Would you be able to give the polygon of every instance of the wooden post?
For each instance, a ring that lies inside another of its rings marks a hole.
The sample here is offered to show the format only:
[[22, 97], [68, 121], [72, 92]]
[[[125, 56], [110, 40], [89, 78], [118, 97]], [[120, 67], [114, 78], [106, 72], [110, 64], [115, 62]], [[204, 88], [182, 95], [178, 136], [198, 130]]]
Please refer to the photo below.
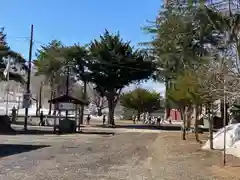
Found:
[[[32, 55], [33, 39], [33, 25], [31, 25], [31, 32], [30, 41], [29, 52], [28, 67], [28, 74], [27, 79], [26, 94], [27, 92], [29, 96], [30, 92], [30, 87], [31, 71]], [[24, 128], [25, 132], [27, 129], [28, 113], [28, 107], [26, 107], [25, 110]]]
[[[62, 118], [61, 113], [63, 111], [59, 110], [59, 120], [58, 121], [59, 128], [60, 128], [60, 122]], [[60, 129], [59, 130], [60, 130]]]
[[78, 105], [76, 103], [75, 105], [75, 131], [76, 133], [77, 125], [77, 118], [78, 120], [77, 115], [77, 111], [78, 113], [77, 109]]
[[[54, 119], [54, 133], [56, 133], [56, 120], [57, 116], [55, 114]], [[56, 105], [54, 105], [54, 110], [56, 110]], [[60, 118], [60, 117], [59, 116], [59, 118]]]

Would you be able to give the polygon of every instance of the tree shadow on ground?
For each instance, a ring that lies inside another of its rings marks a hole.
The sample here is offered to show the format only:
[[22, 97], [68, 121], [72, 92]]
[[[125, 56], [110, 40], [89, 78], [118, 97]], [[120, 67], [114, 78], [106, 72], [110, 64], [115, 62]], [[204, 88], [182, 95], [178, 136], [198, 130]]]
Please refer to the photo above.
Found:
[[135, 124], [131, 125], [117, 125], [113, 126], [105, 125], [96, 125], [97, 127], [110, 128], [119, 128], [134, 129], [142, 129], [157, 130], [162, 130], [177, 131], [181, 130], [181, 126], [177, 125], [162, 125], [158, 126], [154, 125], [138, 124]]
[[78, 134], [83, 134], [92, 135], [90, 134], [95, 135], [115, 135], [115, 132], [102, 132], [96, 131], [98, 132], [90, 131], [80, 131], [82, 132], [78, 132]]
[[16, 154], [18, 154], [31, 151], [47, 147], [49, 147], [49, 145], [29, 145], [13, 144], [0, 144], [0, 158], [7, 157], [5, 156], [10, 156]]
[[26, 130], [28, 131], [20, 130], [16, 130], [8, 132], [0, 132], [0, 135], [14, 135], [12, 136], [19, 135], [60, 135], [77, 134], [83, 134], [92, 135], [90, 134], [95, 135], [113, 135], [116, 133], [114, 132], [99, 131], [85, 130], [81, 130], [80, 132], [68, 133], [64, 133], [58, 132], [60, 131], [55, 132], [52, 130], [48, 130], [50, 129], [45, 130], [43, 129], [39, 130], [33, 129], [35, 130]]
[[24, 134], [29, 135], [45, 135], [54, 134], [54, 133], [53, 131], [45, 130], [26, 130], [28, 131], [20, 130], [12, 130], [14, 131], [6, 132], [0, 132], [0, 135], [26, 135]]

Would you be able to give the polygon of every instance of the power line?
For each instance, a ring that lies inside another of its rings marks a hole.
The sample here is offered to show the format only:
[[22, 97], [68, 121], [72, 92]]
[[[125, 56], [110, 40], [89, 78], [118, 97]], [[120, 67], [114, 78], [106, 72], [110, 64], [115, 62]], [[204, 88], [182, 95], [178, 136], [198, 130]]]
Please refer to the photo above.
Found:
[[[129, 69], [138, 71], [142, 71], [144, 72], [148, 70], [144, 69], [131, 67], [128, 67], [123, 65], [110, 63], [106, 61], [101, 61], [103, 62], [98, 64], [102, 65], [106, 65], [116, 67], [127, 69]], [[16, 40], [17, 41], [23, 40], [27, 42], [30, 40], [30, 37], [24, 37], [18, 36], [20, 37], [14, 36], [7, 36], [8, 40], [10, 38], [11, 40], [11, 38]], [[37, 40], [33, 40], [33, 46], [36, 42], [37, 43], [43, 46], [48, 46], [48, 44], [42, 42]], [[56, 59], [56, 57], [48, 55], [52, 58], [55, 59]], [[55, 47], [51, 47], [54, 49], [59, 50]]]
[[27, 41], [28, 40], [29, 42], [30, 38], [31, 37], [26, 37], [18, 36], [20, 37], [16, 36], [8, 36], [5, 38], [9, 39], [10, 37], [10, 39], [21, 40], [26, 40]]

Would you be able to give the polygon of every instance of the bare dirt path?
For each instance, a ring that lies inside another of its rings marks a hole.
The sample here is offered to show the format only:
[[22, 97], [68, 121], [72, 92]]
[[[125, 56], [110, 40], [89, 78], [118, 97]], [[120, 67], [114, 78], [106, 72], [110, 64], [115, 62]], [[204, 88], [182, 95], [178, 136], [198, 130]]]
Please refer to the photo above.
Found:
[[[153, 158], [150, 162], [150, 166], [154, 167], [152, 170], [153, 179], [164, 179], [169, 180], [173, 179], [190, 180], [194, 179], [195, 180], [240, 180], [240, 159], [233, 156], [227, 155], [227, 160], [228, 166], [223, 168], [222, 163], [222, 153], [218, 151], [212, 151], [214, 152], [200, 150], [201, 145], [195, 142], [194, 136], [190, 134], [188, 140], [184, 141], [180, 140], [180, 133], [162, 133], [156, 140], [154, 143], [152, 152], [153, 152], [152, 156]], [[202, 139], [206, 139], [206, 135], [203, 135]]]

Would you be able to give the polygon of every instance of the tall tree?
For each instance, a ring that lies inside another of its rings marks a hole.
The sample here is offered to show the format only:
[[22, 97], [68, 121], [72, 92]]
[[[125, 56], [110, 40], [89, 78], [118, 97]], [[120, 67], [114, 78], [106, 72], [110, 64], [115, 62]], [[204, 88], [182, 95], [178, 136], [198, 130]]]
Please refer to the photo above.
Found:
[[[52, 40], [47, 46], [42, 46], [40, 50], [38, 50], [37, 58], [34, 62], [35, 67], [36, 65], [37, 71], [36, 75], [44, 75], [46, 83], [44, 84], [49, 84], [51, 89], [51, 95], [50, 97], [51, 99], [57, 95], [57, 85], [60, 85], [65, 86], [65, 85], [62, 81], [62, 74], [64, 66], [64, 59], [62, 50], [63, 46], [61, 42], [56, 40]], [[52, 106], [51, 102], [49, 105], [49, 114], [51, 114]]]
[[120, 98], [120, 102], [123, 107], [133, 110], [137, 112], [137, 119], [140, 120], [140, 114], [143, 113], [147, 112], [150, 113], [156, 110], [158, 110], [162, 108], [161, 104], [162, 102], [162, 100], [160, 94], [156, 92], [147, 90], [147, 89], [138, 88], [129, 92], [122, 94]]
[[196, 87], [195, 76], [192, 76], [192, 75], [191, 71], [187, 71], [185, 70], [182, 74], [182, 75], [177, 77], [173, 83], [172, 81], [173, 84], [167, 93], [167, 95], [170, 101], [179, 109], [181, 114], [181, 118], [183, 121], [183, 126], [182, 131], [183, 129], [182, 138], [184, 140], [186, 140], [186, 127], [188, 118], [190, 113], [192, 109], [191, 96], [190, 98], [191, 93], [195, 92]]
[[[82, 46], [78, 44], [75, 44], [77, 45], [65, 47], [64, 50], [64, 56], [67, 62], [71, 68], [77, 80], [79, 80], [83, 82], [83, 90], [81, 94], [82, 96], [81, 98], [86, 101], [88, 100], [87, 93], [87, 85], [89, 73], [86, 68], [89, 61], [89, 53], [85, 46]], [[81, 105], [80, 112], [80, 119], [81, 125], [83, 122], [84, 105]]]
[[44, 98], [43, 93], [43, 85], [45, 84], [43, 84], [45, 77], [43, 75], [39, 76], [35, 76], [35, 73], [32, 73], [31, 80], [31, 87], [32, 99], [35, 101], [36, 105], [36, 115], [39, 115], [41, 107], [42, 109], [43, 107], [43, 103], [44, 101], [43, 96]]
[[[192, 7], [180, 6], [174, 3], [168, 5], [165, 9], [160, 11], [154, 23], [144, 29], [144, 30], [153, 35], [153, 40], [148, 43], [143, 43], [144, 45], [148, 45], [151, 51], [155, 56], [157, 60], [158, 68], [158, 78], [160, 82], [164, 82], [166, 87], [166, 93], [170, 87], [171, 88], [172, 81], [174, 81], [177, 77], [180, 74], [187, 68], [194, 68], [198, 67], [201, 63], [206, 61], [207, 59], [201, 57], [208, 55], [208, 49], [206, 45], [210, 43], [215, 44], [218, 40], [218, 36], [213, 36], [211, 29], [207, 28], [204, 24], [204, 22], [199, 20], [200, 9], [196, 7]], [[166, 96], [166, 106], [167, 118], [170, 114], [170, 109], [169, 107], [170, 103]]]
[[[224, 114], [224, 106], [227, 107], [229, 104], [230, 106], [239, 98], [240, 90], [239, 92], [240, 83], [239, 79], [240, 75], [240, 64], [239, 60], [240, 46], [240, 41], [239, 37], [240, 30], [239, 26], [240, 20], [240, 14], [237, 12], [232, 12], [230, 8], [228, 9], [226, 8], [227, 13], [223, 13], [215, 8], [204, 7], [201, 19], [203, 21], [212, 29], [212, 33], [216, 34], [216, 33], [220, 34], [224, 39], [218, 48], [221, 48], [222, 52], [221, 51], [222, 56], [220, 64], [220, 72], [217, 73], [220, 75], [219, 82], [220, 86], [215, 88], [215, 92], [222, 95], [219, 99], [221, 100], [221, 116], [223, 120]], [[224, 105], [223, 97], [223, 90], [225, 86], [225, 94], [227, 97], [226, 101], [228, 103]], [[225, 111], [227, 119], [228, 119], [227, 113]], [[221, 68], [224, 67], [224, 69]]]
[[89, 48], [91, 60], [87, 66], [90, 72], [89, 81], [95, 84], [95, 88], [101, 95], [106, 97], [108, 102], [108, 106], [109, 112], [108, 117], [109, 123], [113, 125], [115, 124], [114, 117], [114, 111], [120, 95], [122, 89], [131, 83], [145, 79], [150, 78], [152, 74], [155, 69], [154, 63], [150, 60], [148, 56], [139, 50], [135, 50], [130, 44], [130, 42], [124, 42], [121, 38], [119, 34], [114, 35], [109, 33], [108, 31], [105, 31], [103, 35], [101, 35], [99, 40], [94, 40], [90, 43]]
[[[222, 96], [222, 92], [216, 91], [217, 87], [222, 86], [221, 81], [219, 82], [217, 78], [218, 74], [215, 69], [207, 64], [203, 64], [196, 69], [187, 69], [173, 82], [173, 86], [169, 89], [168, 96], [172, 103], [180, 110], [183, 121], [183, 139], [185, 139], [185, 127], [187, 123], [191, 120], [189, 116], [192, 115], [192, 111], [194, 107], [195, 111], [195, 130], [196, 140], [200, 143], [198, 136], [198, 125], [201, 109], [200, 111], [202, 105], [205, 105], [205, 107], [210, 108], [211, 104]], [[212, 123], [209, 118], [209, 124], [211, 127]], [[210, 134], [212, 136], [212, 128]]]

